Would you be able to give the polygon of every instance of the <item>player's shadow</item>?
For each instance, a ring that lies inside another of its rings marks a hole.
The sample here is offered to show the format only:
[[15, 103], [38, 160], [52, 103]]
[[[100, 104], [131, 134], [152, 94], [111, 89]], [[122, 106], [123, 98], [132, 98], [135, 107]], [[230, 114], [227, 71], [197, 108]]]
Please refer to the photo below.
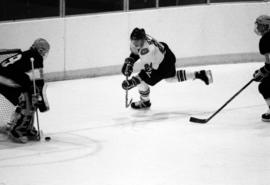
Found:
[[167, 111], [157, 112], [149, 110], [140, 110], [133, 114], [132, 114], [128, 117], [123, 117], [114, 119], [115, 122], [120, 125], [126, 125], [130, 124], [134, 125], [139, 124], [145, 124], [161, 122], [167, 120], [176, 120], [186, 118], [187, 118], [195, 113], [191, 111], [184, 111], [186, 112], [180, 111], [171, 111], [165, 112]]

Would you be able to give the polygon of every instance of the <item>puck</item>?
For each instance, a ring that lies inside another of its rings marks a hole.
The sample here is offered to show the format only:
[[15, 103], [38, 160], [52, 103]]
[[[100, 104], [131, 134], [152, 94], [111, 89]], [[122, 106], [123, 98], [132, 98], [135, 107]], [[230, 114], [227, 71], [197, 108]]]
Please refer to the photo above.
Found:
[[51, 137], [45, 137], [45, 141], [50, 141], [51, 139]]

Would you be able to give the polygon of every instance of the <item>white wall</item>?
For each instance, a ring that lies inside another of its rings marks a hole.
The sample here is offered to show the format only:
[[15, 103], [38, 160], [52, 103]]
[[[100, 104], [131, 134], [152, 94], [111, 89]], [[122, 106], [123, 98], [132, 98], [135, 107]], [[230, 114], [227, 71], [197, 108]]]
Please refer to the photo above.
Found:
[[42, 37], [47, 39], [51, 44], [52, 49], [47, 61], [46, 62], [46, 71], [49, 72], [63, 71], [64, 69], [64, 22], [59, 19], [49, 19], [51, 20], [33, 21], [28, 21], [13, 23], [8, 23], [0, 24], [0, 49], [20, 48], [24, 49], [28, 49], [36, 38]]
[[52, 46], [51, 52], [47, 60], [46, 68], [46, 72], [60, 72], [73, 70], [90, 69], [102, 67], [118, 65], [122, 64], [123, 60], [129, 53], [129, 33], [135, 26], [144, 27], [149, 34], [160, 40], [167, 42], [178, 58], [215, 55], [245, 53], [257, 52], [258, 38], [253, 32], [255, 18], [259, 15], [264, 14], [269, 14], [270, 7], [270, 3], [235, 3], [233, 4], [222, 4], [166, 8], [128, 12], [101, 14], [63, 18], [51, 19], [19, 22], [15, 23], [0, 23], [0, 48], [21, 48], [25, 49], [29, 47], [34, 39], [38, 37], [43, 37], [49, 40]]

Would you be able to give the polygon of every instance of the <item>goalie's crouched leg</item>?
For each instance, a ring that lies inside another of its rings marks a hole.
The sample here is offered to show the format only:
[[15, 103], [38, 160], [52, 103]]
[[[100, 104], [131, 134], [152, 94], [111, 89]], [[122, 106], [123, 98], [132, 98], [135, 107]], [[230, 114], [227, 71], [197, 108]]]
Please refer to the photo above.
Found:
[[11, 139], [16, 142], [21, 143], [25, 143], [29, 141], [30, 140], [37, 140], [39, 139], [39, 135], [37, 131], [34, 126], [34, 110], [35, 110], [32, 104], [31, 97], [31, 95], [25, 92], [24, 91], [19, 98], [19, 104], [17, 108], [16, 109], [10, 124], [10, 128], [8, 133]]

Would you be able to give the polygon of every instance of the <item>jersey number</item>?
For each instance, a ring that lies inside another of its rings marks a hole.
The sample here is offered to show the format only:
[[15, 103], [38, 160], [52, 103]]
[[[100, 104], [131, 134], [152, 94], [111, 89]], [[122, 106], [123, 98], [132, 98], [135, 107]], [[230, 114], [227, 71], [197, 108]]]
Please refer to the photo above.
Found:
[[2, 67], [7, 67], [12, 64], [16, 63], [18, 61], [22, 58], [22, 54], [17, 54], [19, 55], [16, 55], [12, 57], [9, 58], [1, 63]]

